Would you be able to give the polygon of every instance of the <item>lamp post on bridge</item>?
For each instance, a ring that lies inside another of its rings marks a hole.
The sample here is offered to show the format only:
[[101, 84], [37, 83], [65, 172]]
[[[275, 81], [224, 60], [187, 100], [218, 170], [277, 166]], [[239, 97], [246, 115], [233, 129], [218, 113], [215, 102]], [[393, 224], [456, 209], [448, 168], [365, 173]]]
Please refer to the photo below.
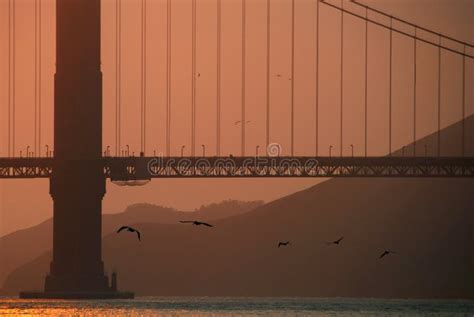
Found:
[[351, 150], [351, 154], [353, 158], [354, 156], [354, 145], [352, 144], [350, 144]]
[[207, 156], [206, 155], [206, 146], [203, 144], [201, 145], [202, 149], [203, 157]]
[[182, 145], [181, 148], [181, 157], [184, 157], [184, 150], [186, 146], [184, 145]]
[[333, 156], [332, 155], [332, 150], [333, 146], [331, 144], [329, 147], [329, 157]]
[[256, 147], [256, 156], [258, 159], [259, 155], [259, 150], [260, 146], [258, 144]]

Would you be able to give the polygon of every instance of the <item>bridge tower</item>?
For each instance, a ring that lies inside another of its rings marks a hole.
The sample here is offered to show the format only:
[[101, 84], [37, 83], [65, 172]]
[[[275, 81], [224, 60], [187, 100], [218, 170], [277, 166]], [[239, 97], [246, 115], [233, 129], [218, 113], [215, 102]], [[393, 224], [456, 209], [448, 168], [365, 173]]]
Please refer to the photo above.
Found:
[[57, 11], [56, 58], [54, 121], [54, 140], [55, 144], [53, 174], [50, 181], [50, 192], [54, 202], [53, 255], [49, 274], [46, 278], [44, 292], [23, 292], [19, 296], [30, 298], [127, 298], [134, 297], [132, 293], [118, 292], [109, 286], [108, 278], [104, 273], [104, 266], [101, 255], [101, 217], [102, 199], [105, 193], [105, 179], [103, 165], [101, 160], [102, 144], [102, 84], [101, 61], [101, 0], [56, 0]]

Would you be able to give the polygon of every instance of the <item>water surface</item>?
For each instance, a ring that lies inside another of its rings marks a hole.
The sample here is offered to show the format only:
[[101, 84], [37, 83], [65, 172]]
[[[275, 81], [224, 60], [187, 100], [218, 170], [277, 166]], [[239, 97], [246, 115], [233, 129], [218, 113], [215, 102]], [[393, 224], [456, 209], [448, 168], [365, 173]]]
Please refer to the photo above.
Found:
[[0, 298], [0, 316], [18, 315], [39, 316], [197, 316], [423, 316], [467, 316], [474, 317], [474, 301], [470, 300], [402, 300], [319, 298], [215, 298], [201, 297], [197, 298], [175, 297], [143, 297], [133, 300], [101, 300], [81, 301], [59, 300], [26, 300], [10, 298]]

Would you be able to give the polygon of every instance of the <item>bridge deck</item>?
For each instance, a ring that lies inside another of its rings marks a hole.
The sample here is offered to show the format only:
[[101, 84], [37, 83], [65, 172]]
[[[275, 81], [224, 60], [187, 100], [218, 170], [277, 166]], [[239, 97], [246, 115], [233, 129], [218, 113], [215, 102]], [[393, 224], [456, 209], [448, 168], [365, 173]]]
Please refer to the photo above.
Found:
[[[104, 157], [90, 164], [103, 164], [105, 176], [114, 181], [124, 181], [145, 180], [153, 178], [207, 178], [232, 177], [236, 178], [249, 177], [259, 178], [264, 177], [474, 177], [474, 157]], [[54, 158], [0, 158], [0, 178], [6, 179], [19, 178], [50, 178], [53, 172]]]

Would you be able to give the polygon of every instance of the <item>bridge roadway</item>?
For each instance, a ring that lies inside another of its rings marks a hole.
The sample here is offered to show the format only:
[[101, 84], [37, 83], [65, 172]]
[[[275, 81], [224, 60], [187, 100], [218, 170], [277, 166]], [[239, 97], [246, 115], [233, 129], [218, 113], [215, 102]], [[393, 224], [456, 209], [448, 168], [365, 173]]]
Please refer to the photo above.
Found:
[[[94, 165], [99, 163], [104, 169], [104, 176], [114, 181], [125, 181], [148, 180], [152, 178], [220, 178], [229, 177], [238, 178], [251, 177], [255, 178], [264, 177], [450, 177], [461, 178], [474, 177], [474, 157], [352, 157], [235, 157], [103, 157], [98, 160], [90, 161], [73, 161], [67, 162], [70, 166], [88, 164]], [[0, 179], [48, 178], [52, 176], [55, 163], [54, 158], [0, 158]]]

